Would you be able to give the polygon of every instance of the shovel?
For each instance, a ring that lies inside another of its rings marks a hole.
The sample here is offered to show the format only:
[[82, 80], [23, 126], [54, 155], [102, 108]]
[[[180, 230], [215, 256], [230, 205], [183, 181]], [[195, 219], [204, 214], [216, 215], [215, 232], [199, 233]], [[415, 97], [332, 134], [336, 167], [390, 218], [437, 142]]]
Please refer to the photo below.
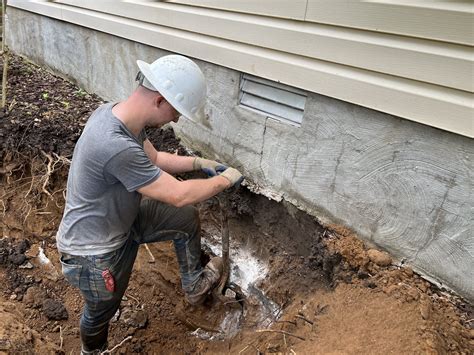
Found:
[[[221, 215], [221, 232], [222, 248], [223, 270], [222, 276], [218, 285], [213, 292], [214, 297], [225, 304], [239, 304], [243, 306], [244, 297], [245, 297], [241, 289], [238, 285], [229, 282], [230, 272], [230, 260], [229, 253], [230, 245], [228, 215], [228, 200], [223, 196], [218, 196], [217, 198]], [[225, 291], [228, 289], [232, 290], [235, 294], [235, 299], [225, 296]], [[239, 186], [235, 186], [233, 193], [237, 190]]]
[[[228, 202], [229, 198], [222, 194], [214, 197], [217, 199], [219, 208], [221, 212], [221, 232], [222, 248], [223, 270], [222, 276], [218, 285], [213, 292], [213, 296], [224, 304], [234, 304], [238, 303], [243, 307], [244, 295], [241, 289], [238, 285], [229, 282], [230, 272], [230, 260], [229, 253], [230, 245], [228, 215], [228, 211], [230, 207]], [[229, 189], [230, 194], [235, 193], [240, 187], [241, 181], [240, 181]], [[225, 291], [228, 289], [232, 290], [235, 294], [235, 299], [225, 296]], [[217, 175], [223, 172], [225, 168], [222, 169], [216, 168]]]

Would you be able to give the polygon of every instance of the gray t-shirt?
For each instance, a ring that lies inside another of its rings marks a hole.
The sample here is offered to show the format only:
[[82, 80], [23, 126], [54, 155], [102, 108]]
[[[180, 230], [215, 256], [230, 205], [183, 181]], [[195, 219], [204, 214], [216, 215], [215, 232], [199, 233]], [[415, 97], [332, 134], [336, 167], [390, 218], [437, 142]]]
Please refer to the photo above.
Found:
[[162, 171], [150, 161], [143, 148], [146, 135], [143, 130], [136, 138], [112, 112], [113, 102], [101, 106], [93, 113], [86, 125], [82, 134], [75, 147], [68, 177], [66, 203], [64, 214], [56, 236], [58, 249], [60, 252], [76, 255], [96, 255], [110, 252], [119, 248], [125, 243], [130, 229], [139, 211], [141, 196], [136, 190], [155, 181]]

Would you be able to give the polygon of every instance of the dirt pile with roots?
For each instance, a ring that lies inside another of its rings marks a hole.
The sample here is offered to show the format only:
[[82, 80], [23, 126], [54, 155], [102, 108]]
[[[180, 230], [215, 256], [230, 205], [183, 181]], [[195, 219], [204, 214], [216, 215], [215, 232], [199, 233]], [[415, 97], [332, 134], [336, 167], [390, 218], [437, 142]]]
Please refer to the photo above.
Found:
[[[473, 310], [470, 304], [436, 288], [409, 269], [397, 264], [388, 254], [368, 248], [351, 232], [338, 226], [322, 226], [309, 216], [286, 203], [278, 203], [253, 194], [243, 188], [236, 193], [226, 193], [221, 196], [228, 206], [231, 246], [232, 276], [245, 290], [247, 297], [237, 317], [229, 317], [234, 306], [203, 307], [183, 316], [182, 293], [173, 245], [168, 242], [141, 247], [128, 289], [118, 312], [111, 323], [109, 343], [113, 353], [221, 353], [244, 354], [267, 353], [427, 353], [472, 353], [474, 348]], [[0, 352], [12, 353], [77, 353], [80, 346], [78, 325], [82, 304], [78, 291], [67, 284], [62, 276], [54, 237], [63, 211], [67, 173], [74, 146], [91, 112], [103, 101], [51, 73], [13, 56], [9, 74], [7, 111], [0, 113], [0, 226], [2, 233], [0, 247]], [[220, 253], [220, 210], [214, 198], [198, 206], [202, 220], [203, 247], [207, 255]], [[186, 154], [171, 129], [149, 131], [150, 140], [161, 150]], [[191, 316], [205, 317], [211, 329], [196, 328]]]

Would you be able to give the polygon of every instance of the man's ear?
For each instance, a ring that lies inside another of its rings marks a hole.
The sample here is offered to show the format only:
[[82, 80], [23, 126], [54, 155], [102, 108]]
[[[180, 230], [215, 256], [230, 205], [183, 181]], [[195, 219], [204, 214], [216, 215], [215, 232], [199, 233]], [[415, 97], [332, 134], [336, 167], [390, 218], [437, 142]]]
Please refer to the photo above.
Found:
[[165, 98], [162, 96], [158, 94], [155, 98], [154, 101], [155, 101], [155, 105], [157, 108], [161, 107], [159, 106], [165, 102]]

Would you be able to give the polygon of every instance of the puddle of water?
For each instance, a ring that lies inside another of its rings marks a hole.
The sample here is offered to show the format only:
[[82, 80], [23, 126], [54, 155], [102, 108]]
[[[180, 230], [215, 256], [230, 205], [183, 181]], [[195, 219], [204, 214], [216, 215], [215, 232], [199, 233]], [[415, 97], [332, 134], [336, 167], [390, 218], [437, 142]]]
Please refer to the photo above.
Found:
[[[231, 268], [230, 281], [238, 285], [242, 290], [246, 297], [246, 302], [251, 306], [252, 312], [257, 313], [251, 315], [252, 319], [256, 327], [269, 327], [280, 315], [280, 307], [265, 295], [264, 291], [258, 287], [260, 281], [264, 279], [268, 273], [268, 269], [267, 265], [252, 255], [250, 250], [236, 244], [230, 241], [230, 254]], [[238, 310], [234, 310], [228, 313], [220, 325], [220, 334], [209, 333], [199, 329], [192, 333], [201, 339], [212, 340], [216, 340], [233, 337], [238, 333], [241, 322], [241, 318], [247, 315]], [[207, 239], [202, 240], [203, 244], [209, 248], [215, 255], [222, 255], [220, 237], [214, 235]]]
[[[231, 272], [230, 277], [230, 281], [240, 286], [245, 295], [249, 297], [249, 291], [253, 289], [258, 282], [264, 279], [268, 273], [268, 269], [266, 265], [251, 254], [250, 250], [236, 245], [230, 241], [230, 266]], [[222, 255], [220, 240], [220, 238], [216, 236], [212, 236], [212, 240], [208, 239], [203, 240], [203, 244], [210, 248], [213, 253], [218, 256]]]
[[192, 332], [191, 334], [203, 340], [209, 340], [214, 341], [219, 340], [223, 340], [227, 338], [232, 338], [237, 335], [240, 329], [242, 314], [241, 310], [233, 309], [226, 315], [219, 327], [219, 333], [208, 332], [203, 330], [199, 328]]

